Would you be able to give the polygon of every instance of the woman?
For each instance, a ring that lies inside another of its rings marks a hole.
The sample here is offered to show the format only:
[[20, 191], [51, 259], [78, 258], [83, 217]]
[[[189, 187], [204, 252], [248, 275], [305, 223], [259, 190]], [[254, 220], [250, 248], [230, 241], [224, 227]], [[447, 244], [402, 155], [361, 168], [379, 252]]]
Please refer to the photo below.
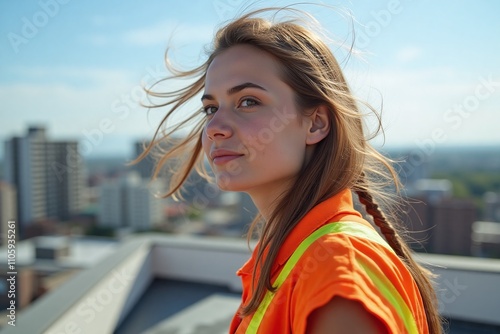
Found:
[[[173, 92], [159, 93], [148, 90], [150, 95], [169, 99], [153, 107], [171, 106], [152, 142], [139, 159], [170, 138], [173, 132], [192, 121], [198, 121], [187, 137], [172, 144], [159, 161], [155, 175], [167, 161], [176, 160], [178, 164], [168, 196], [179, 192], [190, 171], [195, 168], [203, 175], [207, 175], [202, 163], [205, 156], [208, 160], [219, 188], [230, 191], [243, 191], [250, 195], [260, 213], [251, 228], [260, 227], [259, 242], [250, 259], [238, 272], [243, 282], [242, 303], [231, 324], [230, 333], [442, 333], [435, 296], [428, 272], [414, 261], [409, 249], [393, 225], [394, 220], [382, 212], [373, 197], [384, 199], [388, 181], [398, 182], [390, 162], [370, 146], [363, 132], [362, 115], [337, 62], [325, 43], [309, 30], [294, 22], [273, 23], [256, 17], [262, 10], [242, 16], [220, 29], [215, 36], [213, 49], [205, 63], [190, 71], [172, 71], [175, 78], [196, 78], [192, 84]], [[159, 137], [160, 130], [185, 103], [201, 94], [203, 119], [198, 120], [196, 112], [184, 116], [186, 120]], [[371, 219], [379, 228], [384, 238], [353, 207], [352, 193], [356, 193]]]

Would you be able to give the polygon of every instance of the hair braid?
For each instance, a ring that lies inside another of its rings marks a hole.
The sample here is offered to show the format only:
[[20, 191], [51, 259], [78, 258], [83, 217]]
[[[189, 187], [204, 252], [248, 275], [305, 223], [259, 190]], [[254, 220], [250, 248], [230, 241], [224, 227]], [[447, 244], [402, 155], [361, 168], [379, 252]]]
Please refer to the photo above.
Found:
[[394, 250], [398, 256], [405, 258], [406, 257], [403, 251], [402, 240], [394, 227], [387, 218], [373, 198], [371, 194], [365, 189], [357, 189], [356, 192], [358, 195], [360, 202], [364, 205], [367, 212], [369, 214], [373, 217], [374, 222], [380, 230], [390, 245]]
[[434, 334], [442, 334], [441, 319], [437, 312], [437, 299], [434, 290], [432, 280], [435, 276], [427, 269], [418, 264], [413, 257], [410, 249], [391, 222], [388, 220], [368, 190], [364, 173], [362, 172], [358, 185], [355, 189], [361, 203], [365, 206], [366, 212], [372, 216], [374, 222], [395, 252], [403, 261], [412, 275], [421, 293], [427, 320], [429, 327], [429, 333]]

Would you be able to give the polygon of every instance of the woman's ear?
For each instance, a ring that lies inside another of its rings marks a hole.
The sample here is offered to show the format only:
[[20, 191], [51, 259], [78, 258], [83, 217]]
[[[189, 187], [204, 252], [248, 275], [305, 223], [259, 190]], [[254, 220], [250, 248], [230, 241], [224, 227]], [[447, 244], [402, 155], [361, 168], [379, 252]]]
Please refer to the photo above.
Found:
[[313, 145], [319, 142], [325, 138], [328, 134], [330, 130], [330, 111], [326, 105], [320, 105], [308, 116], [310, 119], [310, 125], [306, 140], [306, 145]]

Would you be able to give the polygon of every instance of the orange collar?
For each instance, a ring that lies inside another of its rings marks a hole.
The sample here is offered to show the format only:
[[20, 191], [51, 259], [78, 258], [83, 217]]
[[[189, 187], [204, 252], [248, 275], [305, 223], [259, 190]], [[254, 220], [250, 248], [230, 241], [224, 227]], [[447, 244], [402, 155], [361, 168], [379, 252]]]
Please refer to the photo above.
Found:
[[[349, 216], [348, 220], [356, 220], [368, 224], [362, 218], [361, 214], [353, 208], [352, 194], [350, 189], [346, 189], [315, 206], [294, 228], [287, 237], [278, 254], [273, 269], [273, 275], [289, 258], [302, 241], [319, 228], [325, 224], [336, 221], [346, 220], [345, 217]], [[255, 249], [252, 256], [237, 273], [239, 275], [252, 275], [257, 252]]]

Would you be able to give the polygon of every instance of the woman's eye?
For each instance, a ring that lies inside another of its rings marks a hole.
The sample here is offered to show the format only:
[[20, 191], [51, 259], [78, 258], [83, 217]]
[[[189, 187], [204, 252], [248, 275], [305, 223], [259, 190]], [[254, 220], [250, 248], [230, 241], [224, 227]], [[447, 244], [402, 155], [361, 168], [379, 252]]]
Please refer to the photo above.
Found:
[[203, 112], [208, 116], [212, 115], [217, 111], [217, 107], [213, 106], [207, 106], [202, 108], [202, 112]]
[[251, 107], [259, 104], [258, 103], [256, 100], [248, 98], [244, 99], [243, 99], [240, 104], [241, 107]]

